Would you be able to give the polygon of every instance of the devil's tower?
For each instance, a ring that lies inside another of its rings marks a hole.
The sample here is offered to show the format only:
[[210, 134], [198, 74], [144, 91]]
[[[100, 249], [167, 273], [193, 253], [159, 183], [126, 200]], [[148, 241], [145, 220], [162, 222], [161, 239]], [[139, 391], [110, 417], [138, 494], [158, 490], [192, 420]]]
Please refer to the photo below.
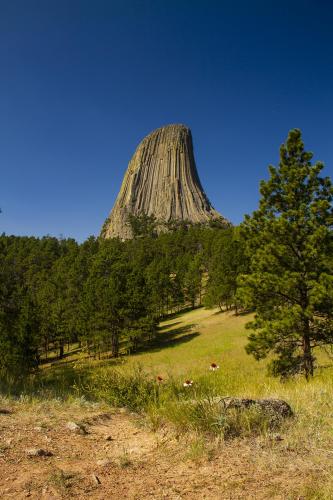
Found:
[[192, 223], [207, 223], [215, 219], [222, 223], [229, 224], [211, 205], [201, 185], [198, 175], [194, 158], [191, 130], [183, 125], [174, 124], [157, 129], [143, 139], [137, 148], [129, 164], [119, 193], [113, 208], [102, 230], [102, 235], [107, 238], [118, 237], [122, 239], [128, 239], [132, 236], [128, 218], [129, 214], [138, 215], [143, 214], [154, 215], [158, 221], [167, 222], [174, 220], [180, 220]]

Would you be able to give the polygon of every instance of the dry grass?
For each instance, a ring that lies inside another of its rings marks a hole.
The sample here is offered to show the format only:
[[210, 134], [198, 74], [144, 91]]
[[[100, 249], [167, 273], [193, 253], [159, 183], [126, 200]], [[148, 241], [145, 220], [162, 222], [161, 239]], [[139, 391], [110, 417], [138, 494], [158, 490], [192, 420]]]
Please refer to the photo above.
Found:
[[[321, 363], [328, 365], [317, 370], [314, 379], [307, 383], [302, 377], [283, 382], [267, 376], [265, 362], [258, 363], [245, 353], [246, 333], [244, 326], [250, 317], [221, 313], [216, 310], [198, 309], [162, 322], [159, 341], [148, 351], [126, 358], [122, 358], [121, 362], [80, 360], [45, 371], [44, 379], [40, 382], [44, 396], [50, 394], [67, 395], [66, 403], [62, 399], [42, 400], [38, 397], [26, 397], [17, 402], [23, 417], [33, 412], [41, 415], [46, 413], [53, 424], [57, 426], [64, 412], [76, 411], [83, 414], [90, 408], [101, 408], [99, 403], [89, 403], [82, 397], [77, 399], [67, 394], [82, 395], [121, 406], [126, 405], [135, 409], [145, 408], [146, 418], [140, 421], [147, 426], [141, 431], [146, 441], [150, 429], [156, 432], [157, 448], [146, 464], [140, 466], [147, 475], [172, 467], [174, 474], [172, 481], [179, 486], [179, 491], [168, 489], [170, 498], [219, 498], [333, 499], [333, 370], [324, 355], [320, 354]], [[232, 440], [223, 440], [225, 427], [216, 425], [218, 416], [209, 408], [200, 408], [200, 400], [217, 395], [278, 398], [284, 399], [292, 406], [296, 417], [277, 430], [271, 430], [254, 416], [249, 415], [239, 425], [240, 430]], [[137, 465], [122, 459], [129, 443], [125, 441], [116, 466], [125, 481], [134, 479]], [[185, 474], [191, 463], [200, 464], [191, 471], [191, 487], [177, 475]], [[157, 477], [152, 481], [145, 479], [154, 492], [154, 480], [161, 486], [161, 496], [165, 487], [165, 480]], [[208, 369], [212, 362], [219, 364], [220, 369], [214, 373]], [[184, 379], [193, 379], [193, 386], [188, 388], [182, 386]], [[188, 400], [199, 401], [198, 407], [184, 404]], [[156, 382], [157, 374], [164, 378], [161, 385]], [[134, 480], [132, 492], [141, 488]], [[122, 495], [127, 498], [120, 490], [112, 493]], [[137, 369], [139, 364], [144, 372]], [[1, 403], [10, 404], [10, 400]]]
[[[322, 366], [317, 370], [314, 379], [308, 382], [301, 377], [284, 382], [266, 375], [266, 362], [257, 362], [243, 351], [247, 334], [244, 327], [250, 317], [244, 316], [236, 316], [230, 313], [221, 314], [216, 310], [197, 309], [162, 323], [160, 343], [149, 352], [143, 352], [126, 360], [118, 370], [126, 374], [138, 363], [154, 378], [158, 375], [162, 376], [165, 385], [171, 387], [163, 389], [167, 396], [161, 398], [158, 405], [152, 403], [148, 411], [153, 429], [170, 422], [174, 425], [178, 433], [200, 431], [200, 415], [192, 415], [184, 409], [184, 405], [173, 397], [175, 392], [186, 398], [200, 399], [217, 395], [271, 398], [280, 398], [285, 400], [292, 406], [296, 417], [281, 428], [278, 437], [264, 426], [252, 445], [256, 449], [255, 460], [258, 469], [271, 474], [289, 470], [291, 477], [300, 474], [301, 481], [294, 480], [295, 485], [289, 484], [292, 499], [299, 495], [305, 498], [333, 498], [333, 370], [324, 354], [318, 353]], [[199, 434], [190, 446], [190, 453], [199, 455], [206, 452]], [[193, 388], [182, 389], [182, 383], [186, 378], [194, 381]], [[205, 432], [215, 422], [209, 422], [209, 411], [205, 416], [205, 425], [201, 427]], [[208, 371], [212, 362], [219, 363], [220, 369], [215, 372]], [[105, 366], [101, 369], [105, 375], [109, 368]], [[253, 433], [249, 432], [247, 439], [251, 440]], [[174, 389], [175, 384], [179, 388], [178, 393]], [[211, 447], [211, 441], [205, 445]]]
[[[310, 499], [330, 499], [332, 491], [322, 458], [318, 456], [316, 461], [304, 450], [292, 449], [286, 441], [276, 441], [273, 435], [244, 438], [221, 442], [218, 438], [207, 441], [202, 434], [190, 433], [178, 436], [161, 428], [154, 434], [143, 425], [144, 421], [129, 413], [113, 410], [107, 419], [104, 411], [111, 411], [107, 406], [72, 400], [63, 406], [56, 401], [50, 401], [46, 404], [26, 400], [16, 401], [7, 400], [0, 403], [11, 407], [13, 414], [1, 417], [1, 439], [7, 444], [1, 456], [0, 498], [97, 498], [154, 499], [158, 498], [205, 499]], [[65, 426], [68, 420], [89, 422], [87, 436], [69, 432]], [[24, 449], [39, 446], [51, 450], [54, 456], [32, 459], [26, 456]], [[94, 476], [98, 477], [100, 484], [96, 484]], [[106, 440], [106, 436], [112, 436], [112, 440]], [[103, 459], [107, 462], [106, 466], [102, 464]]]

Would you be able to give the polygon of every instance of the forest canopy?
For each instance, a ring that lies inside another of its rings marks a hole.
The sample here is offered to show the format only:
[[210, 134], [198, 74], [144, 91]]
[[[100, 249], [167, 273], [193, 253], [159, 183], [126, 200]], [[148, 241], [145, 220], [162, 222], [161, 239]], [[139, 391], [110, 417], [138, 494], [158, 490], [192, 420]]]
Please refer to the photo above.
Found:
[[236, 230], [230, 228], [224, 229], [193, 226], [158, 235], [144, 234], [139, 230], [140, 238], [123, 242], [118, 239], [107, 239], [91, 237], [81, 244], [72, 239], [22, 237], [1, 235], [0, 240], [0, 368], [2, 375], [23, 375], [37, 369], [39, 364], [45, 361], [51, 351], [62, 357], [66, 345], [76, 343], [90, 355], [99, 356], [104, 353], [115, 357], [122, 353], [131, 353], [154, 340], [158, 323], [163, 316], [186, 307], [194, 307], [206, 301], [211, 306], [217, 305], [230, 307], [235, 301], [237, 274], [233, 257], [233, 269], [225, 274], [225, 283], [216, 280], [215, 274], [222, 276], [225, 262], [219, 258], [221, 251], [230, 256], [237, 247], [239, 262], [243, 257]]
[[117, 356], [132, 353], [154, 341], [160, 320], [165, 316], [189, 307], [204, 306], [255, 313], [254, 320], [247, 325], [250, 330], [247, 352], [259, 360], [273, 354], [269, 369], [273, 375], [285, 377], [301, 373], [308, 378], [314, 374], [317, 347], [333, 346], [333, 243], [332, 236], [333, 214], [332, 206], [333, 190], [330, 178], [321, 176], [323, 163], [312, 163], [312, 153], [306, 151], [299, 130], [294, 128], [281, 148], [279, 167], [269, 166], [270, 179], [261, 182], [259, 208], [238, 227], [171, 223], [160, 233], [156, 218], [142, 214], [128, 217], [134, 236], [132, 240], [108, 239], [91, 237], [81, 244], [72, 239], [22, 237], [1, 235], [0, 240], [0, 376], [23, 376], [38, 369], [39, 365], [47, 360], [50, 352], [63, 358], [65, 346], [75, 343], [90, 356]]

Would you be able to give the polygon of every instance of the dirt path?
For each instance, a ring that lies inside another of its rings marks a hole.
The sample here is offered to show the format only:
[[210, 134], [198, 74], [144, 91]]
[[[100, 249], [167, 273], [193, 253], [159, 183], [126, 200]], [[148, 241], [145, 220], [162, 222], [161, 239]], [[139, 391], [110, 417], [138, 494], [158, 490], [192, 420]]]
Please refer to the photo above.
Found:
[[[59, 402], [50, 404], [21, 404], [12, 405], [10, 414], [0, 414], [0, 498], [56, 499], [61, 498], [131, 499], [267, 499], [306, 498], [297, 495], [298, 485], [304, 484], [304, 477], [310, 473], [304, 467], [303, 458], [293, 454], [292, 450], [276, 449], [271, 453], [269, 449], [263, 449], [259, 442], [235, 442], [223, 445], [209, 459], [200, 457], [194, 460], [197, 449], [162, 432], [154, 433], [144, 427], [140, 418], [123, 410], [113, 410], [97, 405], [63, 405]], [[52, 456], [27, 456], [27, 449], [41, 449], [51, 452]], [[77, 433], [67, 428], [68, 422], [75, 422], [83, 428]]]

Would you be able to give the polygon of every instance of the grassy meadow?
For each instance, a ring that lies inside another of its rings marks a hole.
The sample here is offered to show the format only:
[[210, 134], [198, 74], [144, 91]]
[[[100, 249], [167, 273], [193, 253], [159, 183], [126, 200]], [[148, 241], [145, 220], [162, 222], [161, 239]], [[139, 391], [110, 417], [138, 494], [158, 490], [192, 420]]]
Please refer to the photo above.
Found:
[[[122, 356], [118, 359], [89, 359], [76, 349], [63, 360], [44, 367], [38, 377], [33, 379], [22, 391], [30, 394], [31, 400], [59, 398], [69, 401], [78, 399], [103, 401], [112, 406], [127, 407], [131, 410], [142, 414], [144, 425], [153, 430], [167, 429], [191, 441], [190, 448], [194, 456], [208, 454], [214, 444], [215, 451], [224, 442], [235, 442], [244, 441], [265, 451], [256, 460], [266, 460], [265, 467], [299, 467], [307, 479], [301, 487], [302, 498], [333, 499], [333, 369], [328, 356], [318, 352], [321, 367], [316, 370], [315, 377], [307, 383], [304, 376], [283, 381], [266, 375], [266, 362], [258, 362], [246, 354], [244, 347], [247, 341], [246, 323], [252, 317], [211, 309], [198, 308], [191, 311], [174, 315], [161, 323], [158, 338], [150, 348], [131, 356]], [[296, 416], [275, 429], [259, 414], [252, 411], [230, 413], [227, 419], [214, 403], [214, 396], [238, 396], [254, 398], [278, 398], [286, 400], [292, 408]], [[184, 380], [193, 380], [193, 386], [183, 387]], [[220, 366], [216, 371], [209, 370], [211, 362]]]
[[[268, 376], [265, 361], [258, 362], [246, 353], [244, 347], [247, 341], [246, 323], [252, 318], [248, 315], [237, 316], [231, 312], [200, 308], [172, 317], [161, 323], [159, 339], [150, 350], [125, 358], [115, 367], [113, 362], [90, 362], [95, 367], [91, 372], [91, 392], [106, 400], [110, 397], [110, 402], [117, 402], [111, 389], [112, 370], [116, 369], [126, 389], [120, 394], [119, 404], [134, 404], [134, 409], [144, 405], [147, 420], [153, 429], [171, 425], [179, 434], [196, 436], [191, 445], [195, 454], [199, 451], [207, 450], [207, 442], [212, 442], [212, 436], [219, 440], [231, 437], [252, 442], [254, 447], [262, 446], [265, 451], [259, 460], [265, 460], [272, 467], [299, 467], [307, 478], [300, 487], [300, 497], [333, 499], [333, 366], [326, 354], [318, 352], [318, 368], [313, 379], [307, 382], [303, 376], [284, 381]], [[222, 396], [239, 396], [255, 398], [282, 398], [290, 404], [296, 416], [277, 429], [270, 429], [269, 424], [258, 415], [249, 412], [241, 417], [237, 414], [230, 415], [228, 421], [223, 420], [215, 405], [200, 403], [217, 395]], [[221, 367], [216, 371], [208, 370], [212, 361]], [[184, 388], [182, 383], [188, 379], [193, 380], [193, 386]], [[135, 393], [127, 392], [126, 384], [135, 386]], [[200, 443], [202, 436], [210, 437], [203, 448]], [[185, 405], [186, 400], [197, 401], [196, 405]], [[160, 385], [156, 381], [157, 376], [164, 378]], [[154, 395], [147, 398], [147, 391]]]
[[[151, 394], [143, 394], [143, 407], [148, 403], [155, 403], [157, 407], [176, 400], [222, 396], [237, 396], [255, 398], [283, 398], [291, 405], [297, 416], [297, 422], [307, 420], [307, 429], [304, 429], [304, 440], [310, 435], [319, 437], [318, 429], [327, 430], [327, 436], [333, 437], [333, 363], [325, 353], [318, 352], [318, 366], [314, 378], [308, 382], [301, 376], [282, 381], [267, 374], [266, 361], [257, 362], [252, 356], [247, 355], [244, 348], [247, 342], [247, 332], [244, 325], [251, 319], [250, 315], [236, 315], [232, 312], [221, 312], [217, 309], [198, 308], [187, 312], [173, 315], [160, 324], [158, 337], [151, 347], [133, 355], [122, 356], [118, 359], [99, 359], [88, 358], [76, 348], [63, 360], [46, 365], [24, 390], [34, 391], [44, 396], [48, 393], [60, 397], [83, 394], [87, 397], [113, 401], [113, 392], [119, 384], [123, 384], [124, 399], [119, 389], [119, 405], [133, 405], [140, 410], [140, 400], [132, 402], [130, 390], [132, 384], [135, 389], [134, 393], [147, 390]], [[219, 364], [219, 370], [209, 371], [210, 363]], [[193, 386], [184, 388], [183, 383], [187, 380], [193, 380]], [[163, 379], [161, 383], [157, 383], [157, 376]]]

